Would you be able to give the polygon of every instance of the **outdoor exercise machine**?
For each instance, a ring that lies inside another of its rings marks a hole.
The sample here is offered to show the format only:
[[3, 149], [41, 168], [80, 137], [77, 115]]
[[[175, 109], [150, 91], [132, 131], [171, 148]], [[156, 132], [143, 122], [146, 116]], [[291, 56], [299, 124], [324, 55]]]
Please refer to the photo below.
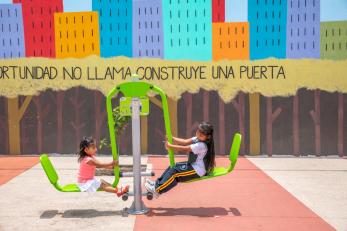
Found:
[[[154, 176], [154, 172], [141, 172], [141, 151], [140, 136], [141, 132], [140, 123], [140, 116], [147, 116], [149, 113], [149, 93], [159, 94], [161, 100], [164, 119], [165, 130], [168, 141], [172, 144], [172, 137], [167, 98], [163, 90], [156, 86], [146, 82], [138, 81], [135, 77], [133, 81], [120, 84], [111, 90], [107, 96], [106, 101], [108, 121], [112, 154], [114, 160], [119, 160], [114, 123], [112, 99], [120, 93], [124, 94], [119, 100], [120, 113], [124, 116], [131, 116], [132, 124], [132, 137], [133, 159], [133, 173], [121, 172], [119, 166], [114, 167], [114, 179], [113, 186], [117, 187], [120, 177], [133, 177], [134, 183], [133, 191], [123, 195], [121, 199], [127, 200], [129, 196], [134, 196], [134, 200], [129, 210], [127, 210], [129, 214], [143, 214], [149, 211], [143, 203], [142, 196], [146, 196], [150, 201], [153, 197], [152, 193], [146, 192], [142, 193], [141, 184], [141, 176]], [[205, 176], [189, 181], [190, 182], [208, 179], [229, 174], [234, 168], [238, 157], [241, 141], [241, 135], [237, 132], [233, 138], [229, 156], [230, 164], [227, 168], [223, 167], [215, 167], [211, 173]], [[51, 184], [58, 190], [62, 192], [81, 192], [76, 184], [70, 184], [62, 186], [58, 183], [59, 178], [51, 162], [46, 154], [40, 156], [41, 164]], [[174, 153], [170, 148], [168, 151], [170, 165], [172, 168], [175, 164]]]

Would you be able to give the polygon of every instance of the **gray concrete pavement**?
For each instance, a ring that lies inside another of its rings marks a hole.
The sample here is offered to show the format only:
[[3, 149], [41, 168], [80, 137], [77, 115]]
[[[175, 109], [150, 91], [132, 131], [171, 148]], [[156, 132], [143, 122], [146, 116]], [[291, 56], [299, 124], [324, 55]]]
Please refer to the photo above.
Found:
[[347, 231], [347, 159], [335, 158], [298, 158], [290, 157], [286, 158], [266, 157], [248, 157], [248, 159], [261, 169], [278, 183], [331, 225], [340, 231]]
[[[33, 230], [37, 231], [42, 230], [75, 230], [106, 230], [113, 229], [125, 231], [133, 229], [135, 216], [123, 217], [121, 213], [123, 208], [131, 206], [132, 196], [125, 202], [118, 198], [113, 194], [102, 192], [98, 192], [91, 196], [87, 193], [62, 193], [55, 190], [46, 177], [42, 169], [40, 163], [31, 169], [13, 179], [4, 185], [0, 186], [0, 229], [12, 231], [15, 230]], [[75, 157], [51, 157], [60, 178], [59, 182], [62, 184], [72, 183], [76, 182], [78, 164]], [[119, 185], [130, 184], [132, 189], [132, 178], [122, 178]], [[121, 158], [119, 163], [132, 163], [132, 158]], [[102, 178], [112, 183], [113, 176], [102, 176]], [[142, 164], [146, 164], [148, 158], [142, 158]], [[110, 160], [110, 157], [101, 157], [101, 159]]]

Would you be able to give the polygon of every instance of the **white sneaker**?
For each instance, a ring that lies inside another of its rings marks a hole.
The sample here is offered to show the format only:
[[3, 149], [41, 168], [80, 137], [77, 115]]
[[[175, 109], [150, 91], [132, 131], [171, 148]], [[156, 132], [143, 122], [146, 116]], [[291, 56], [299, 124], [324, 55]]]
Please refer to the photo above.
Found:
[[150, 184], [146, 179], [146, 181], [145, 185], [144, 185], [148, 192], [150, 192], [155, 196], [153, 197], [158, 198], [160, 194], [155, 190], [155, 186], [154, 184]]
[[146, 178], [145, 181], [147, 183], [151, 185], [155, 186], [155, 181], [149, 180], [151, 179]]

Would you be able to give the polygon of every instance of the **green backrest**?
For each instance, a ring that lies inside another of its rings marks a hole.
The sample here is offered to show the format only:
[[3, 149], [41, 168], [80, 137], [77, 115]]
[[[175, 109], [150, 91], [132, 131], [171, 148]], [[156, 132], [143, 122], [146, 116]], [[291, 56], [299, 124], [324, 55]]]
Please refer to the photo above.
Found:
[[51, 162], [46, 154], [42, 154], [40, 157], [40, 162], [46, 174], [49, 179], [50, 182], [54, 185], [56, 185], [58, 180], [59, 179], [57, 174]]
[[229, 161], [230, 159], [231, 164], [228, 170], [229, 172], [232, 171], [237, 161], [237, 160], [239, 153], [241, 142], [242, 137], [241, 134], [237, 133], [236, 133], [233, 138], [233, 141], [231, 147], [229, 157]]

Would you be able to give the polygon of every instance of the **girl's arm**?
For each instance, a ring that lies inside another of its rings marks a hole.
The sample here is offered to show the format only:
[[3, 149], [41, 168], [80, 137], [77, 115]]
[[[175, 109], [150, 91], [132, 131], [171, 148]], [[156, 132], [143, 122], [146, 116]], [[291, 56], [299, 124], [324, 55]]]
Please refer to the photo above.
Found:
[[106, 162], [102, 162], [95, 158], [90, 158], [87, 162], [87, 164], [96, 166], [98, 168], [112, 168], [115, 166], [113, 165], [118, 165], [118, 161], [115, 162], [115, 161], [104, 163]]
[[175, 151], [182, 151], [187, 153], [192, 151], [190, 145], [183, 146], [183, 145], [170, 144], [169, 142], [165, 142], [165, 146], [167, 150], [169, 149], [173, 149]]
[[113, 164], [107, 167], [103, 167], [106, 169], [114, 169], [115, 166], [118, 166], [119, 163], [118, 160], [113, 160], [112, 163]]
[[193, 143], [192, 139], [190, 138], [186, 139], [175, 137], [171, 137], [173, 138], [173, 142], [174, 144], [183, 145], [188, 145]]

